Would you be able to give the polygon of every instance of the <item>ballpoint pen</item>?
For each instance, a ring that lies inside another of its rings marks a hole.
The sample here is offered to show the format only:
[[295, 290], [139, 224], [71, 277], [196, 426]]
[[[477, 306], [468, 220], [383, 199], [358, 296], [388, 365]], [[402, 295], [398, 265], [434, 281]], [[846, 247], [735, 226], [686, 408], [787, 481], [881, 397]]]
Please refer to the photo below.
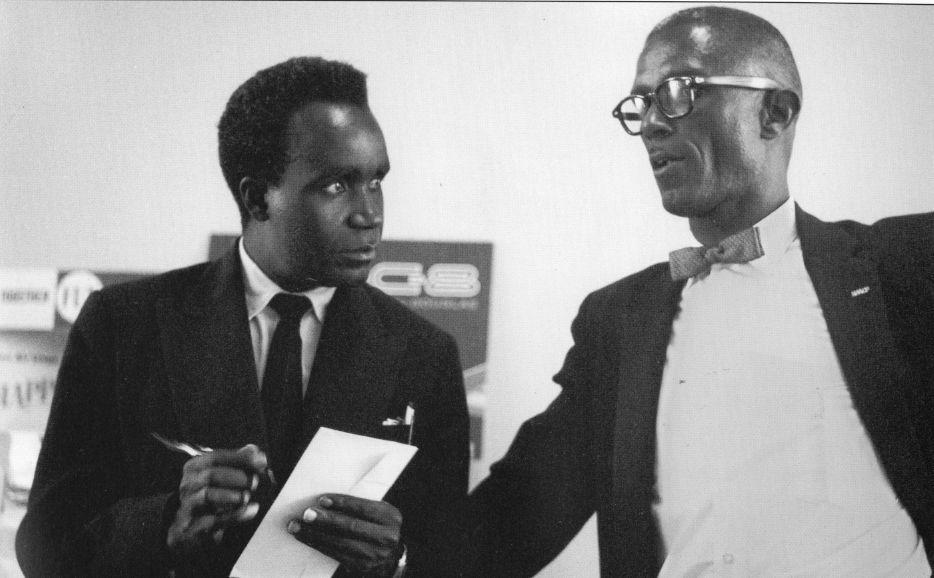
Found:
[[150, 432], [151, 437], [152, 437], [159, 442], [166, 448], [188, 455], [191, 457], [199, 456], [212, 451], [211, 448], [183, 442], [172, 440], [156, 432]]
[[[156, 432], [150, 432], [151, 436], [165, 447], [174, 451], [185, 454], [191, 457], [201, 456], [214, 450], [209, 447], [174, 440], [167, 438]], [[271, 483], [275, 485], [275, 478], [271, 468], [267, 468], [266, 473]]]

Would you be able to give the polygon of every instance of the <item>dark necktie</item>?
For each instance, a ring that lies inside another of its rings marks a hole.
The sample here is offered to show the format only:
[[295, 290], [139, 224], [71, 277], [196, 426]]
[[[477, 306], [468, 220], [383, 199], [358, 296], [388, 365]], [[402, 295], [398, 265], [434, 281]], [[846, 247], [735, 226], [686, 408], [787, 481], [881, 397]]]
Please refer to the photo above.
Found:
[[758, 229], [754, 227], [740, 232], [723, 239], [718, 245], [709, 248], [701, 247], [689, 247], [671, 252], [669, 261], [672, 279], [676, 281], [690, 278], [699, 274], [708, 272], [713, 263], [744, 263], [757, 259], [765, 254], [759, 236]]
[[269, 445], [269, 461], [280, 487], [284, 484], [293, 469], [302, 448], [296, 447], [302, 435], [302, 346], [299, 330], [300, 320], [311, 304], [306, 296], [279, 293], [268, 304], [278, 313], [280, 319], [274, 333], [267, 358], [261, 394]]

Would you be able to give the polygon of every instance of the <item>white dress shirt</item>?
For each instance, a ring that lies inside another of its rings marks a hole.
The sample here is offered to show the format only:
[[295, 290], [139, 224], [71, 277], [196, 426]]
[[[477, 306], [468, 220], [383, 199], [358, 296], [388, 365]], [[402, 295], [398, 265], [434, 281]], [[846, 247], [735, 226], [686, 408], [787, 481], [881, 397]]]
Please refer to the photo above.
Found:
[[656, 480], [659, 500], [654, 506], [667, 554], [660, 576], [931, 576], [924, 549], [914, 524], [895, 496], [851, 400], [814, 288], [805, 268], [796, 229], [794, 204], [790, 199], [757, 225], [766, 255], [746, 264], [714, 264], [709, 273], [690, 279], [684, 288], [667, 351], [658, 408]]
[[[242, 238], [238, 241], [238, 249], [242, 265], [246, 304], [258, 382], [261, 389], [269, 349], [280, 316], [268, 305], [273, 297], [280, 292], [286, 292], [267, 276], [247, 253]], [[335, 292], [335, 287], [318, 287], [301, 293], [310, 299], [312, 306], [302, 317], [299, 328], [302, 345], [302, 390], [305, 394], [327, 308]]]

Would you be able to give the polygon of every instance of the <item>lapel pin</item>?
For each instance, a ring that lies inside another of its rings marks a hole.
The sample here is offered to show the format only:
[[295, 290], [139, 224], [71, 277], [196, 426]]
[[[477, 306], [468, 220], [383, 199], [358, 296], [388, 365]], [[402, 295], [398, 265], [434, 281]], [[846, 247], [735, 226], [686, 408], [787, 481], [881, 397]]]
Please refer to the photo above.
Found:
[[867, 294], [870, 290], [869, 286], [865, 286], [851, 291], [851, 297], [856, 297], [862, 295]]

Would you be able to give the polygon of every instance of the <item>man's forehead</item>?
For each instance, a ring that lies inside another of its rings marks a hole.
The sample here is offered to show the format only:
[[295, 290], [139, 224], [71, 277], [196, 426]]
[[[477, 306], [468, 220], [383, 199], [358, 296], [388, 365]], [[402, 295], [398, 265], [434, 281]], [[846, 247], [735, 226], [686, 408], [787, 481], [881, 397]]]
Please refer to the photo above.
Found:
[[731, 49], [730, 44], [715, 28], [706, 23], [693, 23], [673, 26], [653, 34], [647, 42], [638, 60], [634, 87], [650, 89], [669, 76], [694, 74], [705, 75], [739, 73], [734, 67], [742, 57]]
[[692, 44], [699, 53], [708, 54], [713, 50], [713, 29], [707, 24], [694, 24], [690, 29], [688, 36]]
[[665, 41], [654, 41], [646, 45], [638, 61], [634, 85], [642, 88], [651, 89], [664, 79], [674, 75], [705, 73], [705, 59], [690, 46], [683, 43], [676, 43]]
[[289, 153], [293, 160], [302, 160], [318, 165], [331, 165], [350, 155], [357, 154], [361, 158], [373, 158], [374, 162], [381, 163], [386, 157], [385, 143], [379, 126], [369, 109], [350, 104], [323, 102], [313, 102], [304, 106], [293, 114], [286, 132], [289, 144]]
[[339, 131], [352, 125], [355, 121], [359, 122], [360, 118], [367, 117], [370, 113], [366, 110], [351, 104], [322, 101], [312, 101], [297, 109], [289, 119], [289, 130], [297, 131], [304, 127], [308, 127], [318, 130], [326, 130]]

